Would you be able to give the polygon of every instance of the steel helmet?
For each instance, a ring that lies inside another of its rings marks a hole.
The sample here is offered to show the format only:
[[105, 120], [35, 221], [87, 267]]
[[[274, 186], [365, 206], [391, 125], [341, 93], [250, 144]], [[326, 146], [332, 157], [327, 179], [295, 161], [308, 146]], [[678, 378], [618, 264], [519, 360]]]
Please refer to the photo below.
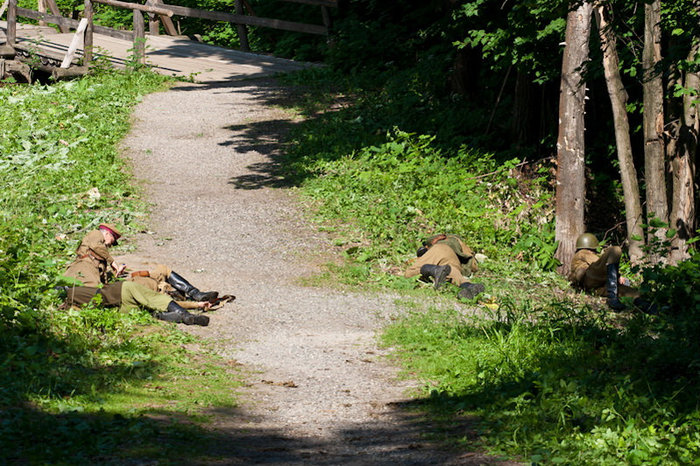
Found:
[[588, 233], [583, 233], [577, 238], [576, 245], [576, 249], [595, 249], [600, 245], [597, 239], [594, 234]]

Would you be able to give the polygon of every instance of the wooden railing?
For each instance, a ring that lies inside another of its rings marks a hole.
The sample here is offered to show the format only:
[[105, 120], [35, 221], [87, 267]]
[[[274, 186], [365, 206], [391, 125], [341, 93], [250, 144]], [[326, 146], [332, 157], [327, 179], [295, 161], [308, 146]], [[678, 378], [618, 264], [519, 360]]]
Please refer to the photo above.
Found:
[[[247, 0], [234, 0], [236, 13], [204, 10], [162, 3], [162, 0], [147, 0], [146, 5], [116, 0], [84, 0], [83, 19], [76, 20], [60, 16], [55, 0], [39, 0], [39, 8], [45, 11], [38, 11], [17, 7], [17, 0], [5, 0], [0, 12], [1, 18], [3, 9], [7, 7], [7, 42], [5, 46], [0, 46], [0, 55], [8, 55], [8, 46], [12, 52], [16, 45], [16, 26], [18, 17], [26, 17], [43, 23], [56, 24], [63, 33], [75, 28], [76, 33], [60, 67], [67, 68], [70, 64], [82, 39], [84, 52], [83, 57], [83, 67], [88, 67], [93, 57], [93, 34], [97, 33], [135, 42], [133, 48], [135, 59], [142, 64], [145, 60], [145, 26], [144, 13], [149, 14], [149, 33], [157, 36], [160, 23], [168, 35], [179, 35], [171, 19], [173, 15], [233, 23], [237, 25], [242, 50], [249, 51], [246, 26], [263, 27], [310, 34], [327, 35], [331, 24], [330, 15], [328, 9], [337, 7], [337, 0], [283, 0], [283, 1], [320, 6], [323, 25], [294, 22], [256, 16]], [[94, 8], [92, 3], [100, 3], [119, 8], [130, 9], [133, 13], [133, 31], [125, 31], [94, 25], [93, 18]], [[53, 15], [45, 12], [47, 3]], [[244, 8], [248, 11], [249, 15], [243, 14]]]

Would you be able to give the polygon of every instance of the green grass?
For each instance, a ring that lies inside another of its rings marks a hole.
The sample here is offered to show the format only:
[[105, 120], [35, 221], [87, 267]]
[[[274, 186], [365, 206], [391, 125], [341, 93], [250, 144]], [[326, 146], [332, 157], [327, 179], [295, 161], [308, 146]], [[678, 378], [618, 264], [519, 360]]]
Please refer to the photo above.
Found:
[[167, 89], [168, 79], [151, 73], [104, 72], [81, 79], [49, 85], [5, 85], [0, 90], [0, 191], [0, 462], [31, 464], [122, 464], [131, 460], [185, 463], [208, 456], [210, 447], [220, 440], [207, 429], [210, 408], [230, 409], [236, 406], [235, 388], [239, 385], [237, 371], [211, 352], [206, 342], [198, 341], [169, 324], [159, 323], [143, 310], [126, 315], [107, 309], [59, 310], [60, 299], [52, 289], [82, 236], [104, 220], [121, 225], [127, 231], [142, 227], [147, 209], [131, 184], [131, 173], [119, 154], [118, 144], [129, 129], [131, 108], [147, 93]]
[[[476, 448], [541, 464], [697, 464], [700, 453], [700, 411], [695, 387], [699, 384], [700, 295], [696, 285], [700, 272], [700, 255], [676, 267], [660, 267], [639, 271], [633, 278], [662, 309], [661, 315], [648, 316], [636, 310], [617, 314], [610, 313], [601, 299], [572, 291], [564, 278], [551, 271], [556, 268], [551, 170], [545, 163], [527, 164], [456, 142], [469, 140], [469, 135], [449, 135], [450, 121], [438, 132], [421, 112], [406, 112], [411, 101], [429, 96], [405, 96], [404, 90], [378, 84], [377, 89], [328, 82], [328, 71], [316, 71], [315, 77], [305, 73], [305, 99], [299, 111], [308, 118], [290, 133], [287, 175], [297, 183], [320, 228], [328, 232], [342, 261], [331, 262], [323, 274], [307, 282], [375, 290], [392, 289], [415, 301], [386, 328], [381, 340], [392, 349], [407, 375], [425, 382], [412, 404], [443, 429], [436, 435], [443, 441], [469, 449]], [[444, 298], [453, 299], [458, 289], [448, 285], [438, 292], [400, 276], [425, 236], [441, 232], [460, 234], [475, 251], [489, 256], [471, 280], [486, 284], [486, 293], [464, 307], [444, 306]], [[328, 95], [317, 95], [318, 89], [342, 93], [332, 111], [319, 112], [313, 101], [328, 107]], [[417, 125], [406, 121], [407, 113], [425, 124], [422, 132], [408, 133]]]

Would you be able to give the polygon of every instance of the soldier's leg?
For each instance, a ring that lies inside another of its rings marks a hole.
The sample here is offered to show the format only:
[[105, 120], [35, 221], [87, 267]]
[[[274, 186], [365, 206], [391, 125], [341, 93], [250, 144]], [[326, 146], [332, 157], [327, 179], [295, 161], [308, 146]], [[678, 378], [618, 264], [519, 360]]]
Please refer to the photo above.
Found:
[[214, 301], [218, 296], [218, 292], [214, 291], [206, 292], [202, 292], [198, 289], [189, 283], [186, 279], [172, 270], [167, 277], [167, 282], [174, 288], [188, 297], [196, 301]]
[[447, 244], [435, 244], [423, 255], [415, 260], [407, 269], [404, 274], [405, 277], [412, 277], [421, 274], [421, 268], [425, 265], [450, 266], [450, 271], [447, 277], [454, 285], [459, 285], [467, 280], [461, 275], [461, 265], [459, 259], [452, 249]]
[[180, 306], [167, 295], [156, 292], [137, 283], [130, 281], [126, 281], [122, 286], [122, 304], [119, 311], [126, 312], [135, 307], [143, 307], [156, 312], [154, 312], [154, 316], [158, 319], [190, 325], [199, 325], [206, 326], [209, 322], [209, 317], [201, 315], [193, 315]]
[[172, 300], [171, 297], [148, 288], [139, 283], [132, 281], [125, 281], [122, 286], [122, 302], [119, 311], [126, 312], [134, 308], [143, 307], [152, 311], [165, 311]]
[[166, 282], [172, 271], [170, 268], [162, 264], [159, 264], [154, 267], [154, 269], [149, 271], [149, 276], [159, 283]]
[[619, 264], [622, 252], [620, 246], [612, 246], [605, 249], [597, 261], [590, 265], [587, 270], [583, 282], [584, 288], [591, 290], [605, 285], [608, 277], [608, 265], [615, 264]]
[[136, 277], [131, 277], [127, 280], [129, 281], [137, 283], [153, 291], [159, 291], [158, 282], [154, 278], [141, 276], [134, 276]]

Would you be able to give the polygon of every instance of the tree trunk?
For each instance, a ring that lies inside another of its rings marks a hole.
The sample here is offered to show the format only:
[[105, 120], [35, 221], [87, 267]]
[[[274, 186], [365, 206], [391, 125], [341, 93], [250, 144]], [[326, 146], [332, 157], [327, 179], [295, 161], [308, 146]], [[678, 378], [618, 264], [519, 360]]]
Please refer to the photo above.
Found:
[[[663, 96], [663, 83], [659, 67], [661, 56], [660, 0], [654, 0], [649, 3], [645, 3], [645, 36], [643, 56], [643, 97], [644, 113], [643, 117], [644, 137], [647, 220], [649, 224], [655, 218], [663, 222], [668, 222], [668, 204], [666, 190], [664, 148], [664, 143], [662, 137], [664, 129]], [[658, 228], [655, 235], [659, 241], [665, 241], [666, 228]], [[658, 262], [660, 258], [657, 254], [652, 254], [650, 258], [652, 263]]]
[[626, 111], [627, 95], [620, 74], [616, 38], [610, 26], [609, 17], [610, 13], [606, 4], [598, 4], [595, 9], [596, 17], [603, 55], [603, 61], [606, 83], [612, 106], [617, 151], [625, 205], [625, 213], [630, 260], [634, 263], [640, 262], [643, 255], [644, 233], [642, 229], [642, 210], [636, 170], [634, 164], [627, 110]]
[[556, 206], [556, 222], [555, 237], [559, 244], [555, 257], [560, 261], [561, 265], [558, 271], [563, 274], [568, 273], [575, 248], [576, 237], [585, 231], [584, 214], [585, 192], [585, 148], [584, 141], [585, 125], [584, 121], [585, 107], [585, 83], [582, 76], [582, 70], [588, 58], [592, 10], [592, 4], [585, 2], [568, 12], [561, 76], [559, 112], [559, 129], [557, 145]]
[[[671, 156], [673, 193], [670, 226], [677, 230], [677, 235], [672, 239], [671, 262], [676, 263], [689, 257], [686, 241], [693, 236], [696, 226], [695, 183], [698, 136], [700, 132], [700, 120], [698, 113], [697, 103], [693, 104], [700, 90], [700, 73], [686, 72], [684, 87], [688, 90], [694, 90], [694, 93], [685, 93], [683, 97], [683, 106], [676, 150]], [[697, 41], [691, 49], [688, 59], [692, 61], [699, 52], [700, 45]]]

